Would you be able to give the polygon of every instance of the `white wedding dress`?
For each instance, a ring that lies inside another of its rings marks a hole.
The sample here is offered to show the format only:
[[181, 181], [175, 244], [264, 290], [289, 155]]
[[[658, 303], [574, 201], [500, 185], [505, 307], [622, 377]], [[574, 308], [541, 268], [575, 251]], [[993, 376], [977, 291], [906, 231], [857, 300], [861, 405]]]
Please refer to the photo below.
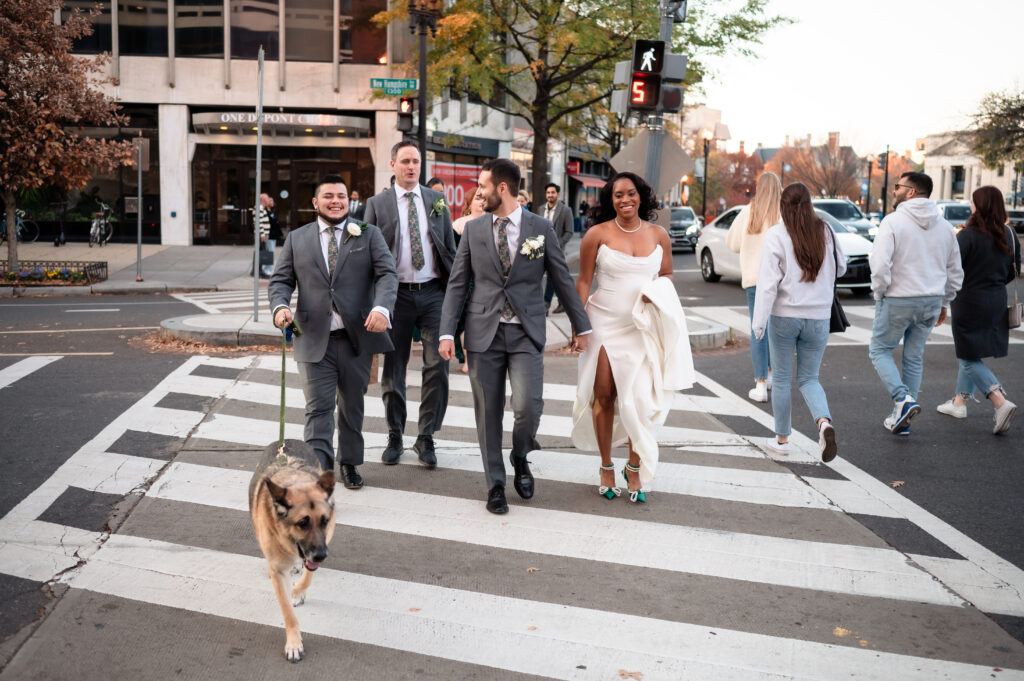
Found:
[[[654, 476], [658, 460], [657, 429], [665, 422], [676, 391], [688, 388], [694, 383], [694, 371], [684, 315], [671, 281], [658, 278], [663, 252], [660, 245], [646, 257], [630, 256], [602, 244], [598, 249], [595, 274], [598, 286], [585, 305], [593, 329], [586, 351], [579, 357], [577, 393], [573, 411], [572, 441], [578, 449], [596, 451], [598, 447], [593, 421], [593, 390], [600, 349], [605, 348], [617, 391], [612, 438], [613, 447], [629, 438], [640, 459], [640, 481], [647, 486]], [[651, 303], [641, 302], [646, 293]]]

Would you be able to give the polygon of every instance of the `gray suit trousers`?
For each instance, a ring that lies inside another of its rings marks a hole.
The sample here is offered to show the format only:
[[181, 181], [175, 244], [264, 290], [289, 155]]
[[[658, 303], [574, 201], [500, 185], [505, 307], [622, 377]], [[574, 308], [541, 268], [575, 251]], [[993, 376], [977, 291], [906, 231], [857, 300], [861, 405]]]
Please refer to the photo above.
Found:
[[331, 336], [323, 359], [319, 362], [297, 362], [306, 401], [304, 440], [316, 451], [324, 470], [334, 470], [334, 451], [332, 444], [337, 408], [338, 444], [340, 464], [359, 465], [363, 463], [364, 452], [363, 423], [365, 395], [369, 381], [372, 357], [370, 353], [355, 354], [348, 338]]
[[495, 485], [506, 486], [506, 471], [502, 454], [503, 414], [505, 399], [505, 380], [508, 375], [511, 386], [514, 421], [512, 436], [512, 457], [524, 457], [531, 451], [539, 449], [536, 437], [543, 408], [543, 355], [518, 324], [499, 323], [497, 332], [489, 348], [483, 352], [468, 352], [469, 376], [472, 390], [478, 438], [484, 464], [488, 490]]

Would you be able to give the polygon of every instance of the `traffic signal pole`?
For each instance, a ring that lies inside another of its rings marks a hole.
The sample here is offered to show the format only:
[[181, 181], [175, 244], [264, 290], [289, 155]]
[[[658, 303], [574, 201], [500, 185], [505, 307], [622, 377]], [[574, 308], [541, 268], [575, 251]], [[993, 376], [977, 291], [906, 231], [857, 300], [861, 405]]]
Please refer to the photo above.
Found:
[[[657, 108], [647, 119], [647, 124], [650, 134], [648, 138], [644, 177], [645, 181], [657, 192], [659, 186], [662, 148], [665, 132], [662, 111]], [[672, 32], [674, 21], [665, 0], [661, 0], [659, 4], [660, 22], [659, 39], [667, 44], [666, 52], [670, 50]]]

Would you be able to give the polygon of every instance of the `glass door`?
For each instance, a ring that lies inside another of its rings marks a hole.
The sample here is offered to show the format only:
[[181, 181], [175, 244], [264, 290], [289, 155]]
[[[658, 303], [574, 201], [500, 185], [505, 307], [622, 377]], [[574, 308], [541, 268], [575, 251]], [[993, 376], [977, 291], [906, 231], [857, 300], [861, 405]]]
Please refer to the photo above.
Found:
[[[222, 245], [251, 245], [253, 241], [253, 212], [255, 200], [255, 168], [253, 163], [229, 161], [215, 161], [211, 163], [210, 190], [211, 243]], [[261, 190], [271, 195], [276, 195], [276, 168], [273, 162], [265, 162], [263, 168], [263, 175], [261, 179]]]

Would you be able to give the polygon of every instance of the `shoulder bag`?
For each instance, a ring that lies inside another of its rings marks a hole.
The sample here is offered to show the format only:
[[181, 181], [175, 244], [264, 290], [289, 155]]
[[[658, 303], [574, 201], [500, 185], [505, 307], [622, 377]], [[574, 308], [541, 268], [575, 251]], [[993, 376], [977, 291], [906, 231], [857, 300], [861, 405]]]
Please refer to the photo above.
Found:
[[[838, 259], [834, 233], [831, 235], [835, 268], [834, 288], [829, 331], [831, 333], [837, 333], [844, 332], [851, 325], [837, 297], [836, 281], [838, 278]], [[826, 226], [827, 230], [831, 231], [830, 227]]]
[[1011, 227], [1006, 228], [1010, 230], [1011, 252], [1011, 271], [1013, 272], [1014, 286], [1014, 302], [1007, 307], [1007, 315], [1008, 327], [1012, 329], [1020, 327], [1022, 322], [1022, 316], [1024, 316], [1024, 303], [1019, 302], [1018, 297], [1018, 283], [1020, 272], [1016, 266], [1016, 262], [1018, 254], [1019, 243]]

